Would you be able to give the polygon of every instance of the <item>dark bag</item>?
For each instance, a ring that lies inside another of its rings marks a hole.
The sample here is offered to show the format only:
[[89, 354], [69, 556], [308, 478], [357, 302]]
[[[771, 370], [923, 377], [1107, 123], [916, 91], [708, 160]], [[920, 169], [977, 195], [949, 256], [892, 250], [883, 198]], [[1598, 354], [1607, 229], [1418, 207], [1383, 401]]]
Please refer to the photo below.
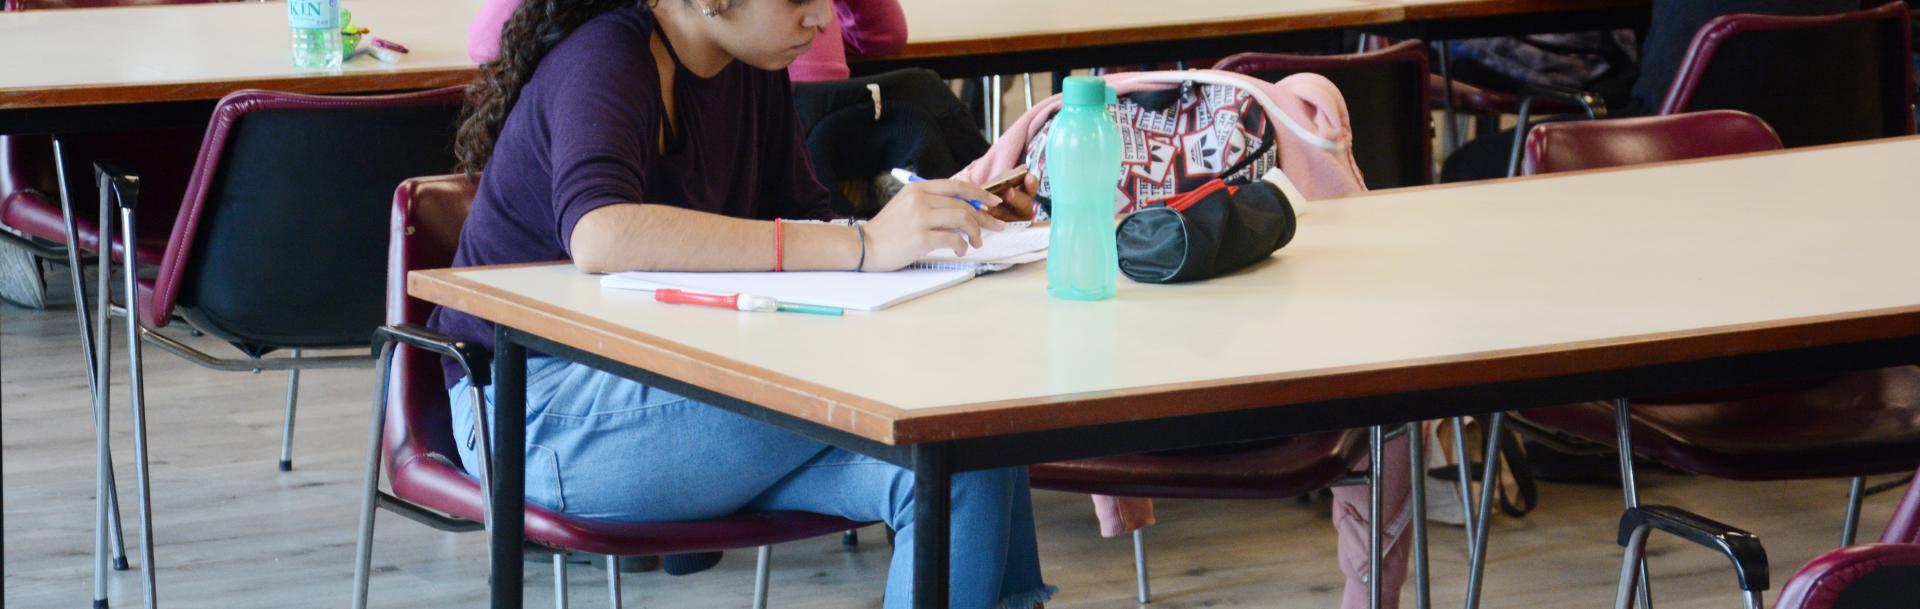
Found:
[[1277, 186], [1261, 179], [1237, 188], [1216, 180], [1164, 204], [1140, 210], [1121, 220], [1116, 237], [1121, 272], [1133, 280], [1145, 283], [1175, 283], [1205, 279], [1229, 273], [1265, 259], [1291, 241], [1296, 229], [1294, 207]]
[[[972, 160], [985, 154], [988, 145], [979, 127], [968, 118], [965, 107], [936, 74], [925, 69], [904, 69], [855, 79], [794, 84], [796, 111], [817, 180], [829, 189], [836, 214], [868, 218], [878, 212], [892, 193], [875, 188], [875, 180], [895, 168], [906, 168], [924, 176], [943, 177], [955, 174]], [[871, 86], [879, 88], [877, 98]]]

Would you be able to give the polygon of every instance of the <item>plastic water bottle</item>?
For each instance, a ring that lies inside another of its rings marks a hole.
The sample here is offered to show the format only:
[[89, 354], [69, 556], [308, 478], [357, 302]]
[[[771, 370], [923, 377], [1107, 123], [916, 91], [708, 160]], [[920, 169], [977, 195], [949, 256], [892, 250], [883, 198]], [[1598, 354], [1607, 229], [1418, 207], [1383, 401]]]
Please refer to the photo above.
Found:
[[1059, 298], [1077, 300], [1103, 300], [1115, 295], [1118, 265], [1115, 238], [1115, 193], [1121, 170], [1122, 144], [1118, 129], [1106, 106], [1110, 90], [1101, 79], [1093, 77], [1069, 77], [1065, 82], [1062, 109], [1056, 116], [1046, 141], [1045, 171], [1052, 197], [1050, 239], [1047, 263], [1049, 295]]
[[343, 60], [339, 1], [335, 0], [287, 0], [288, 16], [291, 38], [291, 52], [292, 66], [300, 68], [339, 69]]

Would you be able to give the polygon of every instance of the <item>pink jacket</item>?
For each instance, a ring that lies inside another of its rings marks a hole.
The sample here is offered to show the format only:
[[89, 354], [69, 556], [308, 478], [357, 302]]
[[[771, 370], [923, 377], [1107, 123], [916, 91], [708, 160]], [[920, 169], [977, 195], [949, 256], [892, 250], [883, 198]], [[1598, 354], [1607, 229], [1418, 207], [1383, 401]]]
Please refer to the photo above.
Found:
[[[1280, 168], [1309, 200], [1365, 190], [1364, 182], [1351, 153], [1351, 129], [1344, 99], [1332, 82], [1314, 73], [1297, 74], [1271, 84], [1243, 74], [1211, 70], [1122, 73], [1108, 76], [1106, 80], [1120, 95], [1175, 87], [1188, 80], [1208, 84], [1229, 84], [1255, 95], [1276, 125]], [[985, 154], [953, 177], [981, 185], [1023, 163], [1027, 145], [1062, 104], [1059, 94], [1042, 101], [1018, 119]], [[1103, 536], [1116, 536], [1155, 523], [1150, 499], [1095, 495], [1093, 500]]]
[[[790, 80], [801, 82], [845, 79], [850, 75], [845, 58], [850, 51], [858, 55], [886, 55], [897, 51], [905, 44], [907, 32], [905, 17], [897, 0], [837, 0], [834, 5], [836, 16], [816, 38], [813, 46], [789, 67]], [[523, 0], [486, 0], [470, 26], [468, 44], [469, 57], [478, 64], [497, 59], [502, 27]]]

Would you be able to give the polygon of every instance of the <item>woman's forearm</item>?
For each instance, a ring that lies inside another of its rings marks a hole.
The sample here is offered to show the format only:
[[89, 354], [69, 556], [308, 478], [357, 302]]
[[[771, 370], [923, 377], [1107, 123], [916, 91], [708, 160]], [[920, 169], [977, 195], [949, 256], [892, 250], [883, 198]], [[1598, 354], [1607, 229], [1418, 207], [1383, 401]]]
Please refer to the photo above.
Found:
[[[773, 222], [740, 219], [664, 205], [626, 204], [605, 206], [585, 214], [574, 227], [570, 245], [572, 259], [580, 269], [590, 272], [654, 271], [766, 271], [774, 269], [775, 228]], [[785, 271], [851, 270], [859, 260], [862, 245], [854, 228], [814, 223], [783, 223], [781, 242]]]

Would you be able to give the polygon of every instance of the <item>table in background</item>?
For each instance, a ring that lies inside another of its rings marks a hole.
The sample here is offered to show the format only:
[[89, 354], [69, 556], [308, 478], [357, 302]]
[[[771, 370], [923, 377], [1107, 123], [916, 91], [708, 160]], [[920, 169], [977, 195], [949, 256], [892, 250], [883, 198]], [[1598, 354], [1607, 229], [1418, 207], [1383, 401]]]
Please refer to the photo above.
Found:
[[[876, 313], [831, 317], [747, 314], [652, 304], [644, 294], [601, 289], [597, 278], [560, 264], [414, 272], [409, 294], [499, 323], [495, 433], [523, 430], [524, 355], [531, 350], [580, 361], [910, 469], [939, 498], [955, 472], [1272, 437], [1912, 363], [1920, 359], [1920, 281], [1913, 281], [1920, 210], [1897, 176], [1920, 160], [1920, 136], [1718, 160], [1391, 191], [1309, 204], [1293, 244], [1256, 268], [1206, 282], [1168, 287], [1122, 282], [1119, 298], [1091, 304], [1047, 298], [1042, 264], [994, 274]], [[920, 502], [916, 583], [935, 587], [946, 574], [946, 501]], [[495, 503], [495, 548], [520, 548], [520, 486], [503, 484]], [[518, 607], [520, 556], [510, 551], [494, 555], [495, 607]], [[502, 478], [522, 475], [521, 450], [495, 452]]]
[[1052, 70], [1135, 64], [1221, 56], [1242, 52], [1282, 52], [1323, 44], [1340, 29], [1356, 29], [1398, 37], [1453, 38], [1644, 26], [1650, 0], [1269, 0], [1262, 2], [1219, 0], [1170, 4], [1154, 0], [901, 0], [908, 24], [908, 43], [897, 53], [885, 56], [848, 58], [855, 74], [868, 74], [906, 67], [923, 67], [953, 78]]
[[1285, 50], [1299, 45], [1300, 36], [1345, 28], [1397, 21], [1402, 11], [1396, 6], [1367, 0], [1213, 0], [1177, 3], [1154, 0], [902, 0], [908, 26], [908, 43], [897, 53], [882, 57], [850, 57], [850, 66], [856, 74], [867, 74], [905, 67], [929, 68], [949, 78], [1151, 62], [1253, 51]]
[[0, 12], [0, 53], [9, 63], [0, 73], [0, 134], [64, 132], [174, 125], [204, 125], [215, 101], [234, 91], [251, 88], [330, 94], [409, 90], [463, 84], [476, 73], [466, 53], [466, 31], [482, 0], [350, 0], [342, 5], [354, 12], [354, 23], [370, 27], [373, 35], [406, 45], [410, 51], [397, 64], [384, 64], [365, 56], [345, 64], [339, 73], [292, 68], [285, 3], [233, 3], [7, 12]]

